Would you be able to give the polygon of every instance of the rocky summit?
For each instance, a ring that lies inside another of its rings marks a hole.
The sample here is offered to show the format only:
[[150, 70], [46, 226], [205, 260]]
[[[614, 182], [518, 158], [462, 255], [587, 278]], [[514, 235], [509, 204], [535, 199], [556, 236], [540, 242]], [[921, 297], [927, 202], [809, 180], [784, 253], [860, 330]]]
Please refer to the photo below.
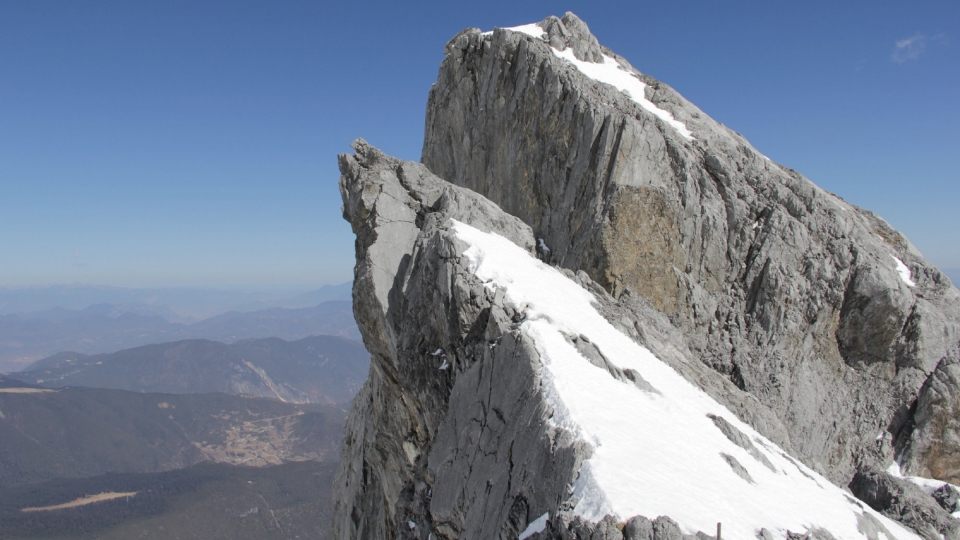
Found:
[[901, 235], [875, 214], [853, 206], [760, 154], [740, 135], [717, 123], [666, 85], [641, 73], [597, 41], [583, 21], [569, 13], [517, 28], [466, 29], [447, 44], [437, 83], [430, 89], [422, 163], [400, 162], [358, 139], [354, 154], [339, 156], [344, 212], [357, 237], [353, 309], [371, 359], [370, 374], [349, 415], [335, 489], [335, 535], [339, 538], [716, 538], [718, 522], [727, 538], [960, 538], [955, 483], [960, 483], [960, 306], [957, 289]]

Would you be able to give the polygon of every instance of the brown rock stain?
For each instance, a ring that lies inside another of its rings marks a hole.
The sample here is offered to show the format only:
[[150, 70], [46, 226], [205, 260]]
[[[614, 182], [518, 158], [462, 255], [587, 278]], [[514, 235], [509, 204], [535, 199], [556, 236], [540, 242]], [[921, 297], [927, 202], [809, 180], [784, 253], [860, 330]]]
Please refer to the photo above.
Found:
[[675, 269], [683, 266], [684, 256], [675, 212], [663, 191], [646, 187], [621, 186], [615, 195], [609, 216], [608, 226], [604, 227], [602, 240], [606, 262], [601, 281], [608, 290], [616, 294], [623, 285], [650, 300], [657, 309], [669, 314], [678, 313], [679, 286]]
[[955, 484], [960, 484], [960, 446], [957, 442], [954, 434], [958, 431], [956, 410], [960, 404], [954, 403], [946, 403], [947, 399], [939, 398], [940, 404], [934, 408], [935, 412], [930, 422], [933, 434], [933, 439], [930, 445], [923, 451], [920, 459], [923, 469], [920, 474], [924, 476]]

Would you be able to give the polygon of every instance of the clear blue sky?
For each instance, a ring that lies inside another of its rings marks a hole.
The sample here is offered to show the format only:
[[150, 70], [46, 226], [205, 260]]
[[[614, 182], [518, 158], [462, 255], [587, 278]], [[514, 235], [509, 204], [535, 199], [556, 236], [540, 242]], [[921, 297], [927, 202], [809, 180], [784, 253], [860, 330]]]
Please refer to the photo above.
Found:
[[354, 237], [340, 216], [336, 158], [359, 135], [398, 157], [419, 160], [426, 99], [448, 39], [465, 27], [515, 26], [572, 10], [583, 18], [602, 42], [630, 60], [637, 68], [670, 84], [714, 118], [746, 136], [760, 151], [852, 202], [879, 213], [908, 236], [931, 261], [946, 269], [960, 265], [960, 2], [473, 2], [129, 2], [10, 0], [0, 3], [0, 286], [71, 283], [135, 286], [338, 283], [351, 278]]

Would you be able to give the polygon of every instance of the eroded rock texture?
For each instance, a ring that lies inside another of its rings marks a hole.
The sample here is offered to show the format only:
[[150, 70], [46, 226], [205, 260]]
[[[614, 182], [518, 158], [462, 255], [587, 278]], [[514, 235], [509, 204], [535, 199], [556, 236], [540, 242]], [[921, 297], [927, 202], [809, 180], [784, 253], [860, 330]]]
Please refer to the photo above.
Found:
[[[768, 435], [782, 426], [796, 455], [840, 485], [847, 485], [859, 465], [884, 468], [899, 454], [905, 473], [960, 482], [960, 441], [958, 437], [960, 306], [957, 289], [901, 235], [880, 218], [827, 193], [796, 172], [767, 160], [739, 135], [712, 120], [668, 86], [635, 70], [622, 58], [598, 44], [581, 20], [569, 15], [542, 21], [543, 38], [501, 28], [488, 35], [474, 29], [463, 31], [447, 45], [438, 80], [430, 92], [422, 161], [436, 175], [484, 195], [530, 226], [535, 237], [542, 238], [555, 265], [585, 272], [615, 298], [634, 294], [666, 317], [680, 337], [676, 344], [764, 404], [774, 414], [757, 428]], [[553, 50], [571, 46], [577, 59], [595, 62], [608, 55], [646, 84], [646, 98], [692, 131], [692, 140], [615, 88], [588, 78]], [[908, 270], [914, 286], [898, 273], [898, 259]]]
[[864, 468], [856, 473], [849, 487], [858, 498], [886, 516], [901, 522], [910, 527], [926, 540], [960, 539], [960, 521], [955, 519], [930, 496], [916, 485], [879, 470]]
[[529, 227], [480, 196], [437, 179], [420, 164], [395, 160], [358, 140], [355, 155], [340, 155], [344, 212], [357, 236], [353, 307], [372, 361], [369, 378], [355, 400], [345, 428], [344, 452], [335, 484], [335, 537], [340, 538], [515, 538], [533, 517], [556, 508], [568, 495], [568, 487], [589, 450], [565, 431], [549, 427], [547, 406], [539, 393], [539, 356], [529, 340], [518, 332], [513, 318], [520, 318], [468, 271], [459, 256], [464, 250], [450, 230], [452, 218], [501, 235], [532, 252], [534, 243]]
[[[465, 247], [451, 232], [452, 219], [504, 236], [533, 254], [536, 250], [530, 228], [483, 197], [434, 177], [423, 165], [392, 159], [361, 140], [354, 143], [356, 155], [340, 155], [344, 212], [357, 237], [353, 308], [372, 360], [369, 377], [356, 399], [347, 421], [340, 468], [335, 483], [335, 537], [342, 538], [513, 538], [537, 517], [549, 512], [552, 531], [593, 530], [602, 525], [572, 520], [572, 484], [592, 449], [563, 429], [550, 426], [552, 411], [542, 395], [539, 353], [518, 327], [525, 315], [503, 304], [502, 292], [492, 293], [469, 271], [461, 257]], [[584, 272], [562, 271], [596, 296], [596, 309], [620, 330], [644, 346], [722, 404], [759, 427], [774, 441], [789, 449], [786, 429], [766, 406], [705, 365], [691, 360], [681, 333], [644, 298], [627, 291], [616, 300]], [[626, 383], [644, 387], [643, 375], [611, 366], [585, 337], [575, 342], [586, 358]], [[734, 427], [726, 425], [727, 438], [744, 438]]]

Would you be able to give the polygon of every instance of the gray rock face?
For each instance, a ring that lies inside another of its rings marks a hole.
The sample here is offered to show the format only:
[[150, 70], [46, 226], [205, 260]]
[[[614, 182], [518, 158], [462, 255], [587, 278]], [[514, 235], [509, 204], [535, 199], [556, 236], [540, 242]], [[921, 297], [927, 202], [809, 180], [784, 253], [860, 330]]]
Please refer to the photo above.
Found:
[[[488, 197], [509, 213], [522, 219], [549, 248], [550, 263], [585, 273], [615, 298], [661, 313], [655, 337], [669, 350], [688, 351], [750, 396], [742, 407], [731, 407], [747, 421], [838, 484], [845, 485], [860, 465], [884, 467], [898, 454], [905, 473], [960, 482], [960, 292], [901, 235], [876, 215], [852, 206], [756, 152], [744, 138], [712, 120], [668, 86], [636, 71], [623, 58], [600, 46], [581, 20], [571, 14], [541, 22], [545, 39], [501, 28], [488, 35], [468, 29], [448, 43], [437, 83], [430, 91], [422, 162], [437, 175]], [[584, 76], [572, 63], [555, 55], [551, 48], [571, 47], [578, 60], [597, 62], [605, 54], [646, 84], [645, 99], [690, 129], [692, 139], [615, 88]], [[901, 278], [898, 259], [910, 275]]]
[[609, 515], [597, 523], [591, 523], [567, 512], [561, 512], [554, 519], [550, 520], [544, 530], [530, 537], [533, 540], [691, 540], [716, 540], [716, 537], [699, 531], [695, 534], [685, 535], [675, 521], [666, 516], [660, 516], [652, 521], [644, 516], [634, 516], [622, 524]]
[[960, 493], [949, 484], [945, 484], [932, 493], [934, 499], [946, 512], [951, 513], [955, 512], [957, 510], [958, 502], [960, 499]]
[[910, 471], [913, 475], [939, 479], [955, 484], [960, 483], [960, 361], [952, 358], [946, 358], [938, 364], [936, 369], [924, 384], [917, 400], [916, 411], [907, 427], [913, 430], [912, 443], [905, 448], [902, 460], [905, 463], [915, 463], [919, 465]]
[[[572, 483], [593, 449], [548, 421], [553, 412], [541, 392], [539, 352], [518, 327], [523, 318], [471, 273], [452, 225], [455, 220], [502, 236], [564, 272], [596, 297], [596, 309], [611, 323], [775, 443], [854, 492], [871, 506], [928, 537], [957, 538], [957, 524], [941, 506], [956, 505], [956, 493], [944, 492], [937, 500], [909, 484], [879, 472], [897, 454], [906, 473], [954, 481], [960, 474], [960, 293], [901, 236], [881, 219], [825, 193], [798, 174], [764, 159], [741, 137], [709, 119], [670, 88], [635, 71], [626, 61], [599, 45], [583, 22], [570, 13], [541, 22], [542, 38], [499, 28], [490, 35], [467, 29], [448, 44], [438, 83], [431, 89], [422, 165], [395, 160], [358, 139], [354, 155], [339, 156], [344, 215], [357, 235], [353, 309], [371, 359], [370, 374], [348, 418], [335, 491], [334, 533], [337, 538], [514, 538], [540, 515], [553, 516], [536, 538], [687, 540], [714, 538], [703, 532], [686, 536], [671, 518], [587, 521], [573, 515]], [[550, 49], [570, 48], [579, 62], [596, 63], [612, 58], [646, 84], [647, 105], [586, 76]], [[583, 357], [621, 382], [655, 395], [661, 391], [633, 370], [617, 368], [586, 335], [565, 336]], [[749, 437], [721, 417], [710, 418], [726, 438], [772, 469]], [[857, 525], [867, 539], [892, 537], [879, 520], [864, 511]], [[721, 454], [733, 471], [749, 482], [754, 480], [735, 456]], [[832, 539], [830, 531], [812, 528], [787, 538]], [[670, 116], [686, 125], [694, 137], [677, 128]], [[757, 537], [774, 538], [763, 528]]]
[[[442, 181], [421, 165], [389, 158], [362, 141], [356, 141], [356, 155], [340, 155], [344, 214], [357, 234], [353, 306], [371, 358], [370, 374], [347, 419], [341, 460], [334, 487], [335, 501], [334, 534], [336, 538], [514, 538], [539, 516], [550, 515], [546, 529], [531, 538], [687, 540], [714, 538], [708, 534], [684, 535], [676, 522], [663, 515], [652, 521], [639, 515], [620, 523], [613, 515], [593, 524], [570, 512], [578, 503], [570, 488], [592, 447], [548, 421], [553, 413], [542, 392], [540, 355], [530, 339], [518, 329], [525, 316], [504, 305], [502, 292], [492, 292], [473, 275], [462, 255], [466, 247], [450, 229], [454, 219], [505, 237], [534, 254], [534, 237], [528, 227], [481, 196]], [[626, 290], [617, 301], [583, 271], [560, 270], [596, 296], [595, 308], [610, 322], [721, 403], [763, 429], [779, 444], [788, 444], [785, 428], [770, 410], [718, 372], [685, 357], [690, 353], [677, 329], [645, 299]], [[567, 336], [588, 362], [608, 371], [614, 379], [651, 393], [661, 392], [633, 370], [616, 368], [585, 335]], [[711, 417], [719, 432], [769, 466], [750, 438], [723, 418]], [[733, 456], [723, 455], [731, 468], [752, 483], [750, 475]], [[798, 537], [829, 539], [829, 532], [817, 530]], [[883, 526], [864, 515], [865, 527], [879, 531]]]
[[371, 358], [370, 376], [355, 401], [347, 421], [341, 464], [336, 478], [334, 535], [338, 538], [512, 538], [538, 515], [555, 510], [568, 495], [568, 488], [589, 450], [563, 430], [549, 427], [547, 406], [539, 392], [539, 356], [529, 339], [521, 335], [503, 303], [469, 272], [459, 258], [464, 249], [449, 229], [453, 219], [502, 236], [533, 253], [533, 237], [529, 228], [482, 197], [439, 180], [418, 164], [391, 159], [362, 141], [355, 142], [356, 154], [339, 156], [344, 213], [357, 236], [353, 307]]
[[935, 499], [913, 484], [884, 472], [873, 469], [862, 469], [856, 473], [849, 487], [856, 496], [877, 511], [910, 527], [927, 540], [960, 539], [960, 522], [952, 518], [944, 509], [940, 507]]
[[[372, 359], [369, 376], [347, 419], [340, 466], [335, 483], [335, 537], [342, 538], [513, 538], [539, 515], [556, 516], [542, 538], [642, 538], [648, 522], [653, 540], [672, 540], [680, 530], [665, 516], [651, 522], [637, 516], [625, 525], [612, 519], [592, 524], [565, 511], [575, 505], [570, 489], [583, 460], [590, 456], [591, 448], [548, 421], [552, 411], [541, 392], [539, 355], [530, 340], [518, 330], [523, 315], [504, 305], [502, 294], [492, 293], [467, 268], [460, 255], [465, 248], [449, 229], [453, 219], [505, 237], [532, 253], [536, 252], [530, 228], [477, 194], [442, 181], [419, 164], [395, 160], [360, 140], [354, 143], [356, 155], [340, 155], [344, 212], [357, 237], [354, 300], [355, 315]], [[595, 294], [597, 310], [614, 325], [730, 409], [767, 431], [768, 437], [785, 447], [789, 443], [784, 427], [768, 408], [706, 365], [690, 361], [680, 332], [644, 298], [625, 291], [617, 301], [583, 271], [561, 270], [568, 277]], [[589, 361], [609, 372], [616, 379], [646, 392], [660, 393], [634, 370], [616, 368], [585, 335], [567, 337]], [[743, 448], [756, 448], [738, 429], [719, 418], [714, 420], [721, 432]]]

